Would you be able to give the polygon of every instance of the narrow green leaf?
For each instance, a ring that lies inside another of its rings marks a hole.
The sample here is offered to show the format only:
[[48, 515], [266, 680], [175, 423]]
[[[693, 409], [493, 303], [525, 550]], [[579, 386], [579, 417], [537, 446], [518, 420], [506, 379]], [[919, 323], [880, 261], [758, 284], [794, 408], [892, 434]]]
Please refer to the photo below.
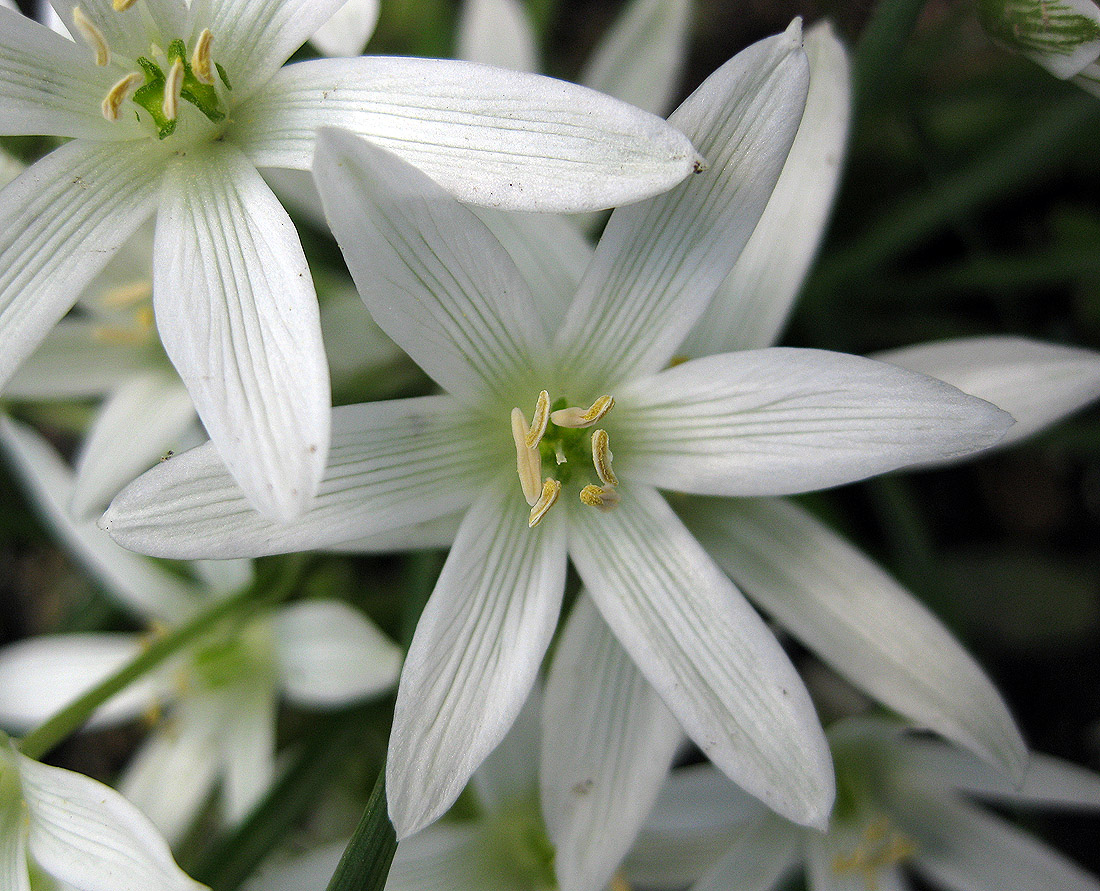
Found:
[[373, 792], [359, 824], [328, 886], [327, 891], [383, 891], [397, 846], [396, 834], [388, 816], [385, 791], [385, 771], [384, 766], [379, 773]]

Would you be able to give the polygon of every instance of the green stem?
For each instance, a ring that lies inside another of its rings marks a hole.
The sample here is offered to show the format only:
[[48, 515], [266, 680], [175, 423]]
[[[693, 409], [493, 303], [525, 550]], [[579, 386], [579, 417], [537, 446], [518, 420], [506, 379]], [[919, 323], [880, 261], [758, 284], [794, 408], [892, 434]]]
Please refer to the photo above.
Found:
[[20, 751], [28, 757], [38, 760], [80, 728], [101, 705], [185, 647], [230, 617], [238, 617], [283, 599], [294, 591], [301, 577], [301, 563], [297, 561], [293, 568], [282, 573], [274, 583], [269, 583], [269, 576], [261, 577], [257, 583], [222, 601], [166, 636], [155, 641], [129, 664], [101, 682], [25, 736], [19, 744]]
[[925, 4], [925, 0], [882, 0], [860, 36], [854, 51], [852, 74], [855, 102], [861, 109], [876, 106], [892, 85], [900, 55]]
[[328, 886], [326, 891], [381, 891], [385, 886], [390, 866], [397, 847], [397, 838], [393, 827], [388, 817], [385, 790], [385, 766], [383, 765], [362, 818]]

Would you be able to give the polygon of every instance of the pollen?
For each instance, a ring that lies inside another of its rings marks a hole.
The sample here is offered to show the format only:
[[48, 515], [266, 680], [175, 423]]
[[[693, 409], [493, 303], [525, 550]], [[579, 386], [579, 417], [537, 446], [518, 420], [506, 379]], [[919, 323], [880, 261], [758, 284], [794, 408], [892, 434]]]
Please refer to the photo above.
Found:
[[142, 75], [135, 72], [131, 72], [116, 83], [107, 94], [102, 103], [102, 114], [109, 122], [118, 120], [120, 109], [123, 103], [132, 96], [143, 81]]
[[911, 839], [893, 827], [892, 821], [888, 817], [882, 816], [868, 824], [863, 834], [862, 843], [852, 853], [835, 856], [832, 862], [833, 871], [839, 875], [858, 873], [863, 877], [868, 891], [878, 891], [880, 872], [911, 858], [916, 852], [916, 845]]
[[112, 5], [115, 12], [122, 12], [127, 10], [135, 4], [138, 0], [113, 0]]
[[599, 486], [590, 484], [583, 487], [579, 494], [579, 499], [584, 505], [601, 509], [607, 511], [612, 509], [620, 503], [620, 498], [616, 489], [612, 486]]
[[602, 429], [598, 429], [593, 432], [592, 439], [592, 451], [594, 467], [601, 482], [606, 486], [614, 487], [619, 484], [612, 469], [612, 462], [613, 456], [609, 446], [609, 437], [606, 431]]
[[545, 433], [550, 417], [550, 399], [547, 390], [542, 390], [537, 398], [536, 405], [529, 431], [526, 437], [526, 446], [530, 449], [535, 449]]
[[165, 118], [169, 121], [173, 121], [177, 118], [185, 71], [184, 64], [180, 58], [175, 58], [166, 76], [162, 109]]
[[615, 403], [614, 398], [609, 395], [602, 395], [595, 400], [587, 410], [574, 407], [568, 407], [552, 412], [549, 419], [558, 426], [573, 428], [584, 428], [589, 427], [598, 422], [611, 411]]
[[558, 480], [547, 478], [543, 484], [541, 495], [532, 507], [529, 518], [529, 527], [533, 528], [540, 523], [545, 515], [559, 498], [563, 484]]
[[95, 64], [100, 67], [108, 66], [111, 57], [110, 48], [101, 30], [90, 20], [79, 6], [74, 6], [73, 11], [73, 22], [75, 27], [89, 47], [95, 52]]
[[200, 82], [207, 85], [213, 85], [214, 83], [211, 49], [213, 35], [209, 29], [203, 29], [198, 38], [191, 57], [191, 67], [194, 77]]

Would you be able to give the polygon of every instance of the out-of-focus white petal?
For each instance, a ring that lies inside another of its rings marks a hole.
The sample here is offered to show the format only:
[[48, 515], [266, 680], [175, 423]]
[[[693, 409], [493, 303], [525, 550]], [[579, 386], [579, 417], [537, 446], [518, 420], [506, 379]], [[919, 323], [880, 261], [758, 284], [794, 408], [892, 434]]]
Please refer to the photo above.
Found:
[[686, 522], [702, 543], [745, 593], [844, 677], [897, 712], [977, 752], [1014, 777], [1021, 777], [1027, 757], [1025, 744], [1001, 696], [979, 666], [932, 613], [862, 553], [793, 504], [777, 500], [729, 499], [696, 499], [685, 512]]
[[119, 547], [93, 521], [77, 522], [69, 512], [73, 483], [72, 473], [49, 444], [30, 428], [6, 418], [0, 418], [0, 442], [14, 463], [16, 471], [48, 522], [73, 554], [109, 591], [141, 616], [175, 622], [190, 616], [196, 603], [202, 601], [198, 589], [159, 567], [152, 561]]
[[760, 819], [745, 825], [720, 862], [692, 887], [692, 891], [726, 891], [732, 887], [741, 891], [772, 891], [787, 872], [794, 867], [805, 831], [800, 832], [794, 825], [770, 813]]
[[127, 146], [123, 152], [117, 144], [77, 140], [54, 150], [0, 191], [0, 386], [5, 382], [73, 304], [77, 296], [138, 227], [151, 215], [159, 186], [163, 148]]
[[322, 891], [333, 876], [349, 840], [341, 840], [297, 853], [277, 853], [262, 863], [242, 887], [247, 891]]
[[71, 508], [74, 515], [82, 518], [99, 513], [125, 485], [167, 453], [170, 447], [178, 448], [181, 438], [195, 421], [195, 411], [189, 394], [175, 375], [146, 374], [133, 377], [116, 390], [100, 408], [82, 444], [76, 463], [76, 473]]
[[329, 363], [330, 375], [334, 392], [359, 381], [367, 374], [376, 373], [385, 366], [403, 361], [406, 354], [376, 324], [349, 279], [344, 287], [335, 288], [328, 293], [320, 308], [320, 323]]
[[276, 653], [283, 689], [288, 698], [303, 705], [318, 707], [338, 706], [381, 693], [395, 684], [399, 675], [402, 657], [401, 650], [361, 613], [345, 603], [328, 600], [308, 600], [282, 608], [273, 617]]
[[658, 794], [683, 735], [678, 723], [611, 633], [588, 597], [582, 597], [577, 603], [557, 647], [548, 680], [543, 713], [543, 740], [540, 771], [541, 799], [547, 827], [555, 848], [555, 871], [562, 891], [604, 887], [629, 849]]
[[542, 712], [543, 698], [540, 685], [536, 683], [504, 739], [483, 761], [471, 778], [471, 788], [475, 790], [484, 815], [488, 820], [524, 805], [530, 805], [533, 814], [538, 790], [538, 756], [540, 745], [540, 717]]
[[805, 824], [824, 825], [833, 804], [834, 787], [831, 759], [812, 704], [795, 670], [765, 624], [652, 488], [622, 486], [620, 507], [607, 513], [579, 504], [572, 507], [570, 553], [599, 610], [617, 638], [695, 742], [730, 777], [786, 817]]
[[539, 64], [535, 36], [523, 4], [520, 0], [464, 0], [460, 11], [456, 40], [456, 56], [460, 59], [517, 71], [538, 72]]
[[271, 677], [243, 676], [224, 695], [227, 708], [220, 754], [223, 769], [221, 798], [225, 820], [231, 827], [242, 821], [268, 790], [275, 776], [275, 729], [277, 698], [273, 669]]
[[630, 103], [652, 113], [664, 116], [671, 106], [686, 57], [692, 3], [688, 0], [633, 0], [601, 41], [580, 76], [580, 82], [587, 86]]
[[122, 491], [99, 522], [122, 545], [142, 552], [183, 558], [256, 556], [325, 547], [358, 540], [372, 534], [393, 535], [392, 530], [445, 516], [470, 504], [498, 466], [485, 459], [486, 444], [469, 435], [470, 414], [449, 397], [436, 396], [343, 407], [334, 411], [334, 432], [328, 467], [312, 509], [298, 521], [287, 525], [272, 523], [251, 508], [211, 446], [203, 446], [161, 463]]
[[827, 20], [807, 30], [804, 45], [810, 65], [810, 79], [805, 110], [787, 160], [762, 216], [729, 276], [723, 281], [710, 305], [681, 348], [679, 353], [692, 357], [743, 349], [769, 347], [778, 337], [820, 243], [840, 177], [851, 114], [850, 67], [845, 49]]
[[19, 774], [30, 819], [28, 846], [32, 856], [48, 874], [83, 891], [200, 891], [205, 887], [186, 876], [175, 863], [167, 846], [150, 821], [114, 790], [85, 776], [38, 763], [16, 754]]
[[314, 175], [331, 225], [362, 298], [379, 326], [449, 393], [467, 402], [477, 402], [489, 393], [504, 399], [515, 394], [515, 382], [529, 375], [533, 358], [541, 357], [547, 339], [526, 282], [502, 246], [472, 213], [419, 171], [396, 156], [346, 132], [329, 129], [319, 136]]
[[[21, 640], [0, 649], [0, 726], [17, 733], [26, 732], [43, 722], [137, 657], [143, 649], [140, 637], [132, 634], [86, 634], [48, 635]], [[138, 682], [130, 685], [99, 708], [85, 726], [91, 728], [124, 722], [138, 716], [156, 702], [160, 685], [155, 676], [147, 675]]]
[[738, 54], [704, 82], [669, 119], [686, 133], [706, 159], [709, 168], [658, 198], [613, 213], [556, 342], [564, 363], [578, 380], [602, 389], [641, 373], [654, 372], [666, 364], [705, 309], [721, 281], [726, 277], [761, 216], [796, 132], [806, 96], [808, 69], [797, 21], [783, 34], [761, 41]]
[[329, 445], [330, 401], [328, 375], [312, 281], [293, 223], [253, 167], [234, 147], [221, 143], [214, 152], [193, 153], [170, 169], [157, 221], [155, 245], [154, 300], [158, 329], [166, 350], [181, 375], [206, 428], [231, 473], [253, 503], [264, 515], [285, 522], [302, 514], [317, 491]]
[[1013, 443], [1054, 423], [1100, 397], [1100, 352], [1040, 342], [1020, 337], [975, 337], [918, 345], [877, 354], [874, 358], [942, 380], [965, 392], [993, 403], [1013, 416], [1017, 422], [999, 443], [998, 448]]
[[254, 581], [255, 575], [252, 561], [245, 559], [227, 559], [225, 560], [196, 560], [191, 565], [192, 570], [213, 595], [226, 595], [236, 593]]
[[400, 839], [436, 820], [454, 801], [477, 766], [504, 737], [526, 699], [555, 626], [564, 587], [566, 560], [566, 525], [552, 510], [537, 528], [528, 528], [529, 509], [512, 478], [489, 486], [467, 514], [426, 608], [420, 619], [401, 676], [387, 763], [387, 793], [390, 815]]
[[903, 891], [909, 887], [896, 864], [879, 866], [874, 864], [864, 867], [847, 867], [848, 862], [869, 844], [865, 836], [868, 824], [861, 822], [850, 824], [834, 820], [826, 834], [806, 833], [805, 851], [807, 862], [807, 875], [811, 891], [866, 891], [871, 887], [884, 891]]
[[[27, 857], [27, 839], [28, 827], [17, 783], [11, 777], [4, 777], [4, 785], [3, 792], [0, 796], [0, 886], [9, 891], [31, 891]], [[0, 770], [8, 770], [6, 763]]]
[[348, 0], [333, 14], [331, 18], [313, 33], [309, 41], [324, 55], [332, 57], [355, 56], [361, 54], [373, 32], [378, 19], [380, 5], [379, 0]]
[[609, 433], [616, 448], [616, 473], [666, 488], [698, 493], [747, 496], [787, 494], [843, 484], [902, 467], [972, 453], [998, 442], [1012, 419], [997, 408], [933, 379], [860, 357], [817, 350], [774, 348], [703, 357], [611, 390], [617, 401], [613, 428], [609, 417]]
[[283, 67], [259, 93], [234, 110], [234, 123], [225, 137], [242, 146], [259, 166], [309, 168], [317, 129], [342, 126], [405, 158], [464, 202], [515, 210], [564, 211], [592, 210], [632, 202], [668, 189], [693, 171], [697, 156], [688, 139], [660, 119], [583, 87], [536, 75], [447, 60], [370, 57], [346, 60], [325, 59]]
[[385, 887], [387, 891], [518, 891], [523, 887], [499, 849], [486, 839], [483, 827], [466, 824], [448, 825], [438, 824], [404, 840], [398, 846]]

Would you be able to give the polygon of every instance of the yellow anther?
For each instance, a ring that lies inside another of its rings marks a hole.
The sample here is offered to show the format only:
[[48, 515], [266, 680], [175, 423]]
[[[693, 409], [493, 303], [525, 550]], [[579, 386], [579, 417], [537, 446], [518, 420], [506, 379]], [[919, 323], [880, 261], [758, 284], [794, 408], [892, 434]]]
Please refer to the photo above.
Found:
[[609, 885], [609, 891], [631, 891], [630, 886], [621, 872], [613, 877]]
[[175, 58], [166, 76], [162, 109], [164, 115], [169, 121], [176, 120], [185, 72], [185, 68], [182, 59]]
[[593, 432], [591, 441], [593, 461], [595, 469], [599, 478], [604, 485], [612, 487], [617, 486], [617, 479], [612, 469], [612, 463], [613, 455], [609, 447], [609, 437], [605, 429], [598, 429]]
[[[123, 308], [150, 298], [152, 294], [152, 285], [150, 281], [140, 279], [114, 287], [103, 293], [100, 302], [104, 308], [115, 309]], [[133, 76], [141, 79], [139, 74]]]
[[139, 330], [146, 333], [150, 331], [155, 325], [155, 318], [152, 306], [148, 305], [138, 307], [135, 311], [134, 316], [136, 324]]
[[583, 487], [579, 494], [580, 501], [585, 505], [599, 508], [603, 510], [611, 510], [619, 504], [620, 498], [616, 489], [611, 486], [597, 486], [592, 483]]
[[125, 11], [134, 5], [138, 0], [113, 0], [112, 4], [114, 11], [119, 12]]
[[559, 498], [562, 487], [561, 481], [549, 478], [543, 484], [541, 495], [531, 509], [529, 520], [529, 527], [532, 528], [536, 526]]
[[517, 470], [525, 499], [529, 505], [535, 505], [542, 491], [541, 478], [541, 457], [537, 448], [529, 448], [526, 444], [530, 431], [522, 411], [518, 408], [513, 408], [511, 415], [511, 426], [517, 454]]
[[197, 80], [204, 84], [210, 85], [214, 83], [211, 53], [212, 34], [210, 30], [204, 28], [197, 40], [191, 59], [191, 69]]
[[541, 440], [546, 430], [550, 416], [550, 399], [547, 390], [542, 390], [538, 395], [534, 413], [526, 439], [527, 448], [535, 448]]
[[583, 428], [591, 426], [603, 418], [614, 406], [614, 398], [608, 395], [603, 395], [596, 399], [586, 411], [572, 406], [557, 410], [550, 415], [550, 421], [559, 426], [573, 428]]
[[143, 81], [143, 76], [137, 72], [132, 72], [121, 79], [113, 86], [104, 99], [101, 106], [103, 116], [109, 121], [114, 121], [118, 119], [121, 106], [136, 90]]
[[890, 819], [884, 816], [871, 821], [864, 829], [862, 844], [850, 853], [840, 854], [834, 857], [831, 864], [834, 872], [839, 875], [856, 873], [861, 875], [868, 891], [877, 891], [879, 884], [879, 875], [881, 871], [892, 868], [913, 856], [917, 849], [915, 843], [901, 832], [895, 830]]
[[80, 7], [73, 7], [73, 19], [74, 25], [84, 40], [95, 53], [95, 65], [102, 67], [107, 66], [110, 61], [110, 48], [103, 34], [98, 28], [86, 15]]

